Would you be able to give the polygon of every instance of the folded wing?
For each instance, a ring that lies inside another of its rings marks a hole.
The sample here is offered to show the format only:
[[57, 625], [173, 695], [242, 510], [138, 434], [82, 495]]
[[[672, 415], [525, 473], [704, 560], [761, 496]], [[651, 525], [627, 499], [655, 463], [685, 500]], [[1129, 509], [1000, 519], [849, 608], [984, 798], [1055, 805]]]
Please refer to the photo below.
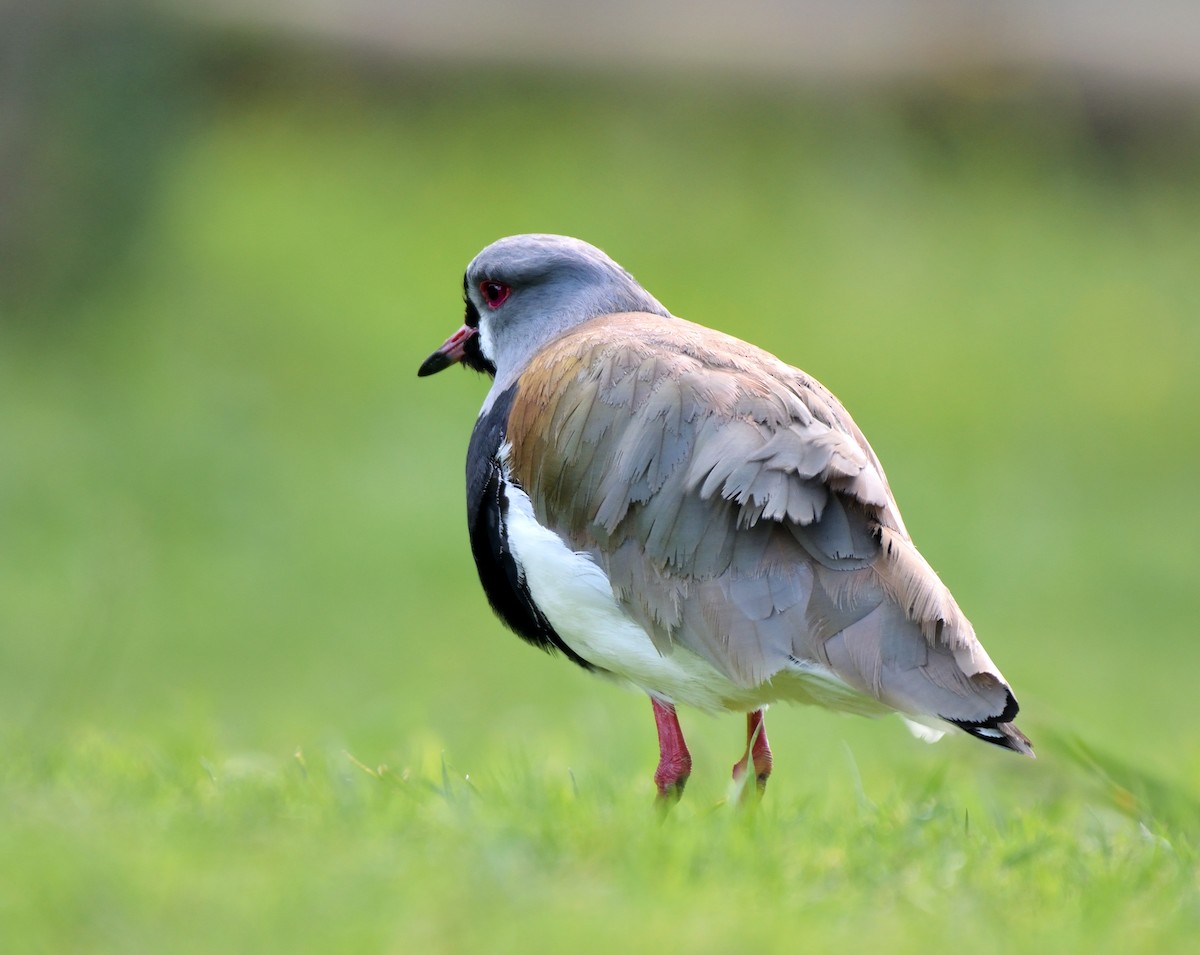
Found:
[[745, 343], [689, 322], [629, 313], [587, 322], [542, 352], [522, 377], [509, 420], [512, 473], [530, 495], [538, 519], [602, 565], [627, 613], [642, 625], [666, 654], [679, 644], [703, 656], [741, 687], [773, 682], [786, 697], [791, 676], [807, 667], [826, 668], [867, 699], [912, 714], [938, 717], [984, 729], [1012, 720], [1016, 703], [952, 596], [912, 545], [875, 454], [851, 418], [828, 390], [802, 372]]

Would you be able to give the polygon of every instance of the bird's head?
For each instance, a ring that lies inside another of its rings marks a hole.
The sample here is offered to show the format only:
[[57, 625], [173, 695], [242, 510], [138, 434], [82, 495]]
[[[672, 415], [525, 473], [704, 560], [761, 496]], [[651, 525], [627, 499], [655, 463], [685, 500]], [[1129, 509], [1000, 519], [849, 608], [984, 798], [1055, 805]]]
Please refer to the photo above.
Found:
[[555, 338], [591, 318], [618, 312], [641, 311], [667, 316], [669, 312], [638, 284], [634, 277], [595, 246], [567, 236], [532, 234], [505, 237], [484, 248], [469, 264], [464, 277], [465, 318], [463, 326], [420, 366], [419, 376], [431, 375], [458, 362], [488, 375], [510, 377], [520, 372], [536, 352]]

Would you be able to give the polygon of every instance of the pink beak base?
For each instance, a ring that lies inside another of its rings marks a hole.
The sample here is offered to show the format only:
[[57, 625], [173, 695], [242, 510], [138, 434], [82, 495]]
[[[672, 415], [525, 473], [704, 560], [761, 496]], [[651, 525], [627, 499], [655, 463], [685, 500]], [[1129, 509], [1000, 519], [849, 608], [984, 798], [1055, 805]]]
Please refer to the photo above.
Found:
[[461, 327], [424, 361], [418, 370], [418, 376], [423, 377], [437, 373], [452, 365], [460, 362], [464, 359], [466, 343], [477, 334], [478, 329], [465, 325]]

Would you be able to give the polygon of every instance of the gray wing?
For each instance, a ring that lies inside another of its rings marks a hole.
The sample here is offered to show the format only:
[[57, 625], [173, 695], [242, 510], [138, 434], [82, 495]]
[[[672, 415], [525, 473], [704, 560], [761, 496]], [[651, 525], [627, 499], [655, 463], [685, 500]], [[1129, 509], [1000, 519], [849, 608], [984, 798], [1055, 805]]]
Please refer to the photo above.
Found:
[[1007, 687], [951, 596], [910, 542], [875, 454], [843, 408], [823, 385], [752, 346], [688, 322], [625, 314], [590, 322], [547, 349], [522, 377], [510, 421], [513, 472], [530, 496], [539, 519], [601, 564], [626, 612], [646, 629], [664, 653], [680, 644], [703, 656], [740, 686], [756, 686], [774, 678], [785, 694], [788, 673], [811, 664], [827, 668], [859, 692], [901, 711], [971, 722], [997, 718], [1010, 703]]

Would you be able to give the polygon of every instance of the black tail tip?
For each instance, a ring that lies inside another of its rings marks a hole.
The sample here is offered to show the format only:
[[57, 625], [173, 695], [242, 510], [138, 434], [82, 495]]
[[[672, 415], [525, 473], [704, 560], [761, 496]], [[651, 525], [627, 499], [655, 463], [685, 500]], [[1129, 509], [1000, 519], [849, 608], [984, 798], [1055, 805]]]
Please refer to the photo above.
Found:
[[1031, 742], [1012, 722], [998, 722], [977, 723], [955, 720], [948, 720], [968, 734], [980, 740], [1032, 758], [1037, 758]]

